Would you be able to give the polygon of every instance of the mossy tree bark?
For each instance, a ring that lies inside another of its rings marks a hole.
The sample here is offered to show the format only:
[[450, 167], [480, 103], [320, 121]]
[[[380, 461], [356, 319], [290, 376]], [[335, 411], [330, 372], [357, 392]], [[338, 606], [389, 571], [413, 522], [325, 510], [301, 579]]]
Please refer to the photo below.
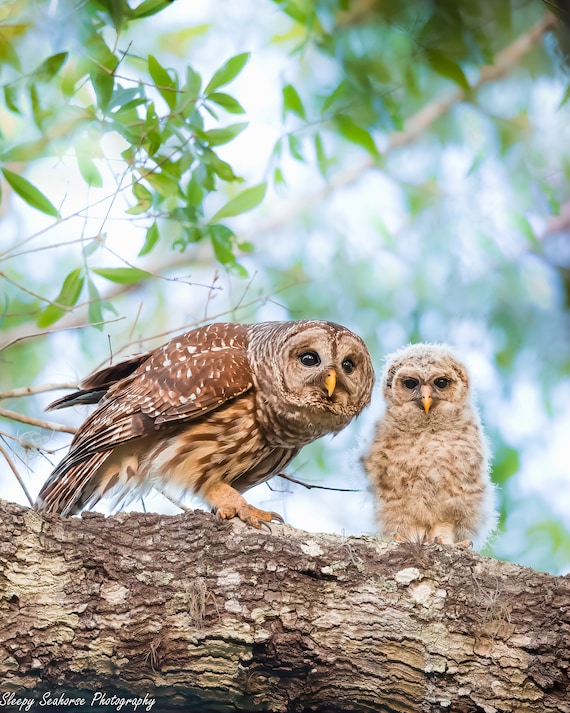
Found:
[[570, 712], [570, 578], [554, 576], [486, 558], [460, 548], [389, 543], [373, 539], [311, 534], [282, 526], [258, 532], [237, 522], [218, 522], [206, 512], [193, 512], [174, 517], [125, 513], [108, 519], [92, 514], [66, 520], [47, 517], [13, 504], [0, 502], [0, 694], [0, 704], [7, 710], [21, 699], [52, 700], [59, 696], [65, 710], [72, 710], [78, 697], [86, 701], [80, 710], [90, 710], [94, 692], [116, 697], [156, 699], [155, 711], [346, 711], [429, 712]]

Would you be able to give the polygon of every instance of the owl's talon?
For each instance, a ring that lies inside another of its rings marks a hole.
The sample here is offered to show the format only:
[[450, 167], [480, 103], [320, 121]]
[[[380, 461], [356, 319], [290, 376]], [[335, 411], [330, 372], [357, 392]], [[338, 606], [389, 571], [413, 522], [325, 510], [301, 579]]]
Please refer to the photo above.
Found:
[[395, 534], [393, 538], [394, 541], [399, 543], [403, 543], [407, 541], [406, 538], [399, 534]]
[[249, 504], [244, 497], [228, 484], [221, 483], [213, 486], [208, 492], [206, 498], [211, 504], [215, 510], [218, 521], [237, 517], [245, 523], [258, 529], [264, 524], [270, 523], [274, 520], [283, 523], [283, 518], [277, 513], [270, 511], [261, 510]]
[[456, 546], [468, 549], [471, 549], [473, 546], [473, 542], [470, 540], [463, 540], [455, 543], [454, 542], [455, 546]]

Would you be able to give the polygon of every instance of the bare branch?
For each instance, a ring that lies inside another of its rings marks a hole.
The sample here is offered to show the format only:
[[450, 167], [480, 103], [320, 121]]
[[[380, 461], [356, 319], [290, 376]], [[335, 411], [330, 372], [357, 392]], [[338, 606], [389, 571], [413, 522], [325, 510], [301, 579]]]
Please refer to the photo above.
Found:
[[[283, 473], [280, 473], [276, 476], [291, 482], [300, 485], [309, 490], [314, 489], [318, 489], [337, 492], [363, 492], [363, 489], [334, 488], [336, 487], [323, 486], [315, 484], [305, 482], [287, 474]], [[273, 490], [268, 482], [268, 486]]]
[[78, 429], [71, 427], [24, 415], [4, 408], [0, 408], [0, 417], [4, 418], [53, 431], [75, 434]]
[[14, 435], [5, 431], [0, 430], [0, 438], [12, 440], [16, 442], [18, 446], [25, 450], [32, 450], [37, 451], [42, 454], [48, 454], [53, 455], [62, 448], [54, 449], [49, 449], [42, 445], [38, 445], [30, 441], [25, 435], [17, 436]]
[[89, 326], [94, 327], [109, 324], [123, 320], [126, 317], [120, 317], [100, 322], [86, 323], [82, 322], [75, 325], [72, 324], [58, 327], [42, 329], [32, 333], [27, 332], [26, 328], [14, 330], [16, 332], [21, 331], [21, 334], [4, 343], [0, 343], [0, 351], [8, 348], [21, 341], [38, 337], [44, 336], [48, 334], [76, 329], [82, 329]]
[[0, 453], [4, 458], [15, 476], [25, 495], [27, 499], [32, 507], [34, 502], [26, 486], [15, 465], [5, 449], [0, 444]]
[[28, 386], [19, 388], [4, 392], [0, 392], [0, 400], [5, 399], [22, 397], [62, 389], [74, 389], [78, 388], [78, 382], [68, 382], [70, 383], [56, 384], [46, 384], [35, 386]]

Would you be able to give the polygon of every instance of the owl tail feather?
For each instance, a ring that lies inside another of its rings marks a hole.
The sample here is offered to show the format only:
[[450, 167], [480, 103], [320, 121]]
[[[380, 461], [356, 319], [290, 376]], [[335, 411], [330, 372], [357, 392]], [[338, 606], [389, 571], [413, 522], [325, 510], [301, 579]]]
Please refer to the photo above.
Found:
[[101, 451], [82, 461], [74, 463], [66, 458], [57, 466], [41, 489], [34, 505], [34, 510], [66, 516], [75, 514], [87, 506], [93, 506], [100, 498], [103, 493], [97, 493], [97, 483], [94, 477], [97, 470], [110, 454], [112, 451]]

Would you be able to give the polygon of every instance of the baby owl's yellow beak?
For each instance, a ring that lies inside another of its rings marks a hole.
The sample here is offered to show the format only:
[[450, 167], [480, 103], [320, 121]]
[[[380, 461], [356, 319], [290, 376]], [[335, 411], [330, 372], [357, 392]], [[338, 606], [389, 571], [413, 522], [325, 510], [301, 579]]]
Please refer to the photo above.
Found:
[[432, 404], [432, 388], [428, 385], [422, 385], [420, 391], [421, 397], [421, 401], [426, 414], [428, 413]]

